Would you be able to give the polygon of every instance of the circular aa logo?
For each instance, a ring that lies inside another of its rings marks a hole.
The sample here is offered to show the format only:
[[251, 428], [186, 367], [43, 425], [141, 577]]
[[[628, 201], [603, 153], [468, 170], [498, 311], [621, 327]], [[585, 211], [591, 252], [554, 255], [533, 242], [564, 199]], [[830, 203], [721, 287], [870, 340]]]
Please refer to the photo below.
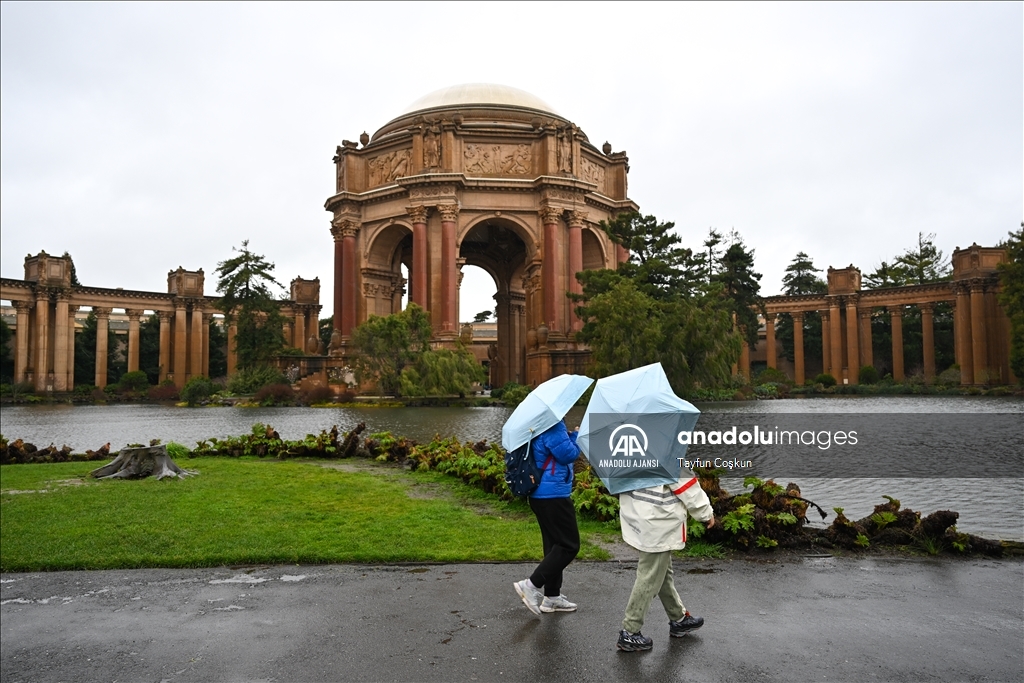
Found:
[[643, 429], [636, 425], [628, 423], [619, 426], [612, 432], [608, 442], [612, 457], [620, 456], [625, 457], [645, 457], [648, 446], [648, 438]]

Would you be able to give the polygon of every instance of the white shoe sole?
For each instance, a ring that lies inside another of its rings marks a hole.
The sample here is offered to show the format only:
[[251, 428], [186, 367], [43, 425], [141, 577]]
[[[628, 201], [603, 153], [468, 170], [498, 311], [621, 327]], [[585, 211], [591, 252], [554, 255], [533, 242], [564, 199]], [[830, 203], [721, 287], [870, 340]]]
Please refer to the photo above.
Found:
[[562, 607], [556, 608], [549, 607], [545, 608], [542, 604], [539, 609], [540, 611], [545, 613], [564, 612], [575, 612], [577, 609], [577, 607], [566, 608]]
[[529, 598], [519, 584], [519, 582], [514, 582], [513, 587], [522, 600], [524, 604], [530, 611], [536, 615], [540, 615], [541, 613], [539, 606], [531, 602]]

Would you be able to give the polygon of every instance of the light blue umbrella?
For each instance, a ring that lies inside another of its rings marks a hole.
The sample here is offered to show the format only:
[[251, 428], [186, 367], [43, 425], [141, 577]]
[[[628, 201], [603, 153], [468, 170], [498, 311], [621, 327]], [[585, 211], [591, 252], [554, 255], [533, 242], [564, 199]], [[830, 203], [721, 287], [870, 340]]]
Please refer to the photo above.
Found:
[[564, 374], [541, 383], [527, 395], [523, 402], [519, 404], [502, 428], [502, 446], [508, 451], [512, 451], [558, 423], [595, 380], [588, 377], [577, 375]]
[[[591, 466], [613, 494], [677, 481], [681, 470], [677, 459], [684, 456], [686, 447], [677, 443], [675, 438], [679, 431], [692, 431], [700, 412], [691, 404], [675, 395], [660, 362], [598, 380], [581, 423], [577, 444], [590, 462]], [[615, 433], [615, 414], [639, 423], [648, 414], [665, 434], [659, 434], [660, 452], [650, 454], [662, 461], [661, 472], [640, 476], [622, 476], [621, 470], [601, 467], [601, 458], [592, 458], [591, 454], [600, 446], [591, 439], [601, 439], [600, 448], [609, 437], [607, 433]], [[599, 416], [598, 421], [591, 418], [595, 415]]]

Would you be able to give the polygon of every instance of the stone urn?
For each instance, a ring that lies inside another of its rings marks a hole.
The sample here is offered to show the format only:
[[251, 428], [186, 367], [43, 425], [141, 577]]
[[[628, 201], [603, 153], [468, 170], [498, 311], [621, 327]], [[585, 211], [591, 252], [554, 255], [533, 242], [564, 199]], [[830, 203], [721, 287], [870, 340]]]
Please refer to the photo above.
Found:
[[526, 337], [527, 349], [532, 351], [537, 348], [538, 341], [537, 329], [531, 328], [526, 332]]
[[467, 323], [462, 325], [460, 333], [460, 341], [465, 345], [472, 343], [473, 337], [473, 327], [471, 323]]
[[316, 354], [318, 349], [318, 343], [319, 341], [316, 335], [311, 335], [307, 341], [306, 347], [306, 351], [311, 354]]
[[330, 350], [340, 350], [342, 343], [342, 336], [339, 329], [335, 328], [332, 333], [330, 340]]
[[541, 348], [546, 348], [549, 336], [549, 329], [543, 322], [537, 329], [537, 342]]

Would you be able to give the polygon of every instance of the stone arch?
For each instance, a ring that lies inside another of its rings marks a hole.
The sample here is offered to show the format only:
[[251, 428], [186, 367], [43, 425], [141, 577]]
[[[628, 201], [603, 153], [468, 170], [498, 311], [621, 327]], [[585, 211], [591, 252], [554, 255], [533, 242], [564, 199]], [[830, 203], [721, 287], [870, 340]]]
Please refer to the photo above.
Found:
[[461, 236], [459, 247], [460, 261], [465, 264], [480, 267], [492, 277], [496, 286], [497, 340], [488, 353], [490, 360], [490, 383], [497, 387], [509, 381], [525, 383], [526, 296], [523, 287], [523, 277], [530, 255], [530, 233], [521, 223], [508, 217], [491, 215], [481, 217], [467, 225]]
[[369, 236], [364, 258], [364, 266], [361, 270], [363, 320], [372, 315], [385, 316], [400, 311], [405, 284], [401, 269], [404, 264], [412, 276], [412, 228], [401, 221], [393, 221], [379, 227]]
[[501, 224], [516, 234], [526, 247], [526, 255], [528, 261], [534, 258], [538, 250], [539, 238], [536, 225], [531, 225], [520, 217], [513, 214], [503, 214], [492, 213], [476, 216], [460, 227], [457, 237], [456, 247], [460, 250], [464, 239], [481, 223], [490, 223]]
[[581, 234], [582, 244], [583, 270], [594, 270], [615, 267], [609, 265], [608, 252], [602, 239], [602, 234], [589, 225], [584, 227]]

